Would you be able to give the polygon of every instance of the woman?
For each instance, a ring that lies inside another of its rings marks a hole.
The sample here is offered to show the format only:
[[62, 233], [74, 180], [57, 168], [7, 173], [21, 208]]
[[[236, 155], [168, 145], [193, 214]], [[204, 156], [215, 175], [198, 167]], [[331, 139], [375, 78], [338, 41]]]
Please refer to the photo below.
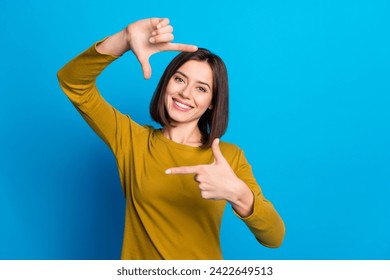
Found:
[[[110, 148], [115, 156], [126, 201], [126, 209], [122, 259], [221, 259], [220, 236], [220, 226], [226, 201], [230, 203], [236, 215], [245, 222], [261, 244], [270, 247], [279, 247], [284, 237], [284, 223], [270, 202], [265, 199], [241, 150], [235, 145], [219, 141], [227, 127], [228, 93], [226, 68], [220, 58], [206, 50], [190, 45], [171, 43], [173, 39], [172, 28], [168, 19], [151, 18], [135, 22], [119, 32], [96, 44], [72, 60], [57, 73], [62, 89], [88, 123]], [[146, 79], [151, 76], [151, 68], [148, 61], [151, 54], [171, 50], [182, 51], [170, 64], [165, 71], [153, 96], [150, 108], [152, 117], [162, 125], [162, 129], [155, 129], [149, 126], [141, 126], [108, 104], [101, 96], [95, 84], [96, 77], [113, 61], [128, 51], [132, 51], [139, 61]]]

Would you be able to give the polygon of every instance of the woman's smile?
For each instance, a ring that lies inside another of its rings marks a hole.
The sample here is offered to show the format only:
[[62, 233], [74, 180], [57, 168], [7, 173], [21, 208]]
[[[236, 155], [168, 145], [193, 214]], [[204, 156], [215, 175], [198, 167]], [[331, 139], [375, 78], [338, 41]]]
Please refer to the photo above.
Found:
[[173, 102], [174, 108], [183, 112], [187, 112], [194, 108], [194, 107], [183, 101], [177, 98], [172, 98]]

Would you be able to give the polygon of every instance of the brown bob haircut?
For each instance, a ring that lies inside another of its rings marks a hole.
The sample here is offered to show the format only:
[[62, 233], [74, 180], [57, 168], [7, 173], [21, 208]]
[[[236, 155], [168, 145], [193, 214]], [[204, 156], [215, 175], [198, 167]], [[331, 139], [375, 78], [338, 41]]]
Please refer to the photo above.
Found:
[[150, 103], [150, 112], [152, 119], [162, 126], [170, 125], [170, 117], [165, 107], [165, 94], [168, 83], [171, 78], [182, 65], [188, 61], [192, 60], [199, 61], [204, 61], [208, 63], [212, 70], [213, 74], [213, 87], [212, 91], [213, 95], [212, 100], [213, 109], [207, 109], [198, 122], [198, 126], [202, 134], [202, 148], [209, 148], [215, 138], [219, 138], [226, 132], [228, 121], [228, 109], [229, 95], [227, 70], [225, 65], [221, 58], [208, 50], [203, 48], [198, 48], [197, 52], [183, 52], [177, 55], [170, 63], [165, 70], [158, 84]]

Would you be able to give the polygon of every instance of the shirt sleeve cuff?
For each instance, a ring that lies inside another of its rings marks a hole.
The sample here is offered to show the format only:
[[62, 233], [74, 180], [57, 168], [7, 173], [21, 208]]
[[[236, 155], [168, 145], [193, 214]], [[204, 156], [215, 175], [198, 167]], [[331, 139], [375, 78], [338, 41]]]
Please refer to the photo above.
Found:
[[96, 53], [100, 55], [109, 57], [113, 60], [114, 60], [120, 57], [120, 56], [113, 55], [99, 52], [97, 49], [97, 46], [108, 38], [110, 36], [108, 36], [106, 37], [101, 40], [97, 41], [94, 45], [94, 49]]
[[253, 210], [251, 214], [249, 216], [243, 217], [240, 215], [232, 208], [235, 215], [244, 222], [250, 227], [253, 225], [254, 225], [258, 224], [259, 220], [262, 220], [262, 216], [264, 215], [264, 207], [262, 207], [264, 202], [258, 195], [254, 194], [254, 199]]

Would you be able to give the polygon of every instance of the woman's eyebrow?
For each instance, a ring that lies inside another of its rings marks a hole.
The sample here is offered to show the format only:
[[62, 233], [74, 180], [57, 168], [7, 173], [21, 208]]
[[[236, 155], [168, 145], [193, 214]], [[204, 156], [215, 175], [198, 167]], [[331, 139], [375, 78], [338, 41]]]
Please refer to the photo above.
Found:
[[[196, 81], [196, 83], [198, 83], [208, 86], [211, 91], [211, 88], [209, 84], [205, 82], [200, 81]], [[178, 73], [185, 77], [187, 80], [188, 78], [188, 76], [182, 72], [180, 71], [176, 71], [176, 73]]]

